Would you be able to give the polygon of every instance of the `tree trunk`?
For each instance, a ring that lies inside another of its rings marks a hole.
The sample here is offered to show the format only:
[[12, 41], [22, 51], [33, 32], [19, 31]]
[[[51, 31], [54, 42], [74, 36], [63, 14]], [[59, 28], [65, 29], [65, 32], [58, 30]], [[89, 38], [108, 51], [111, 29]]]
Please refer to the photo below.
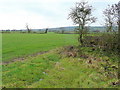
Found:
[[79, 26], [79, 41], [81, 44], [82, 47], [83, 45], [83, 32], [84, 26], [82, 24], [80, 28], [80, 24]]
[[118, 50], [120, 54], [120, 1], [119, 0], [118, 7], [118, 48], [119, 50]]
[[48, 29], [46, 29], [45, 32], [46, 34], [48, 31]]
[[118, 48], [119, 50], [118, 50], [120, 54], [120, 19], [119, 19], [118, 23], [119, 21], [118, 26]]
[[30, 33], [30, 29], [28, 27], [28, 33]]

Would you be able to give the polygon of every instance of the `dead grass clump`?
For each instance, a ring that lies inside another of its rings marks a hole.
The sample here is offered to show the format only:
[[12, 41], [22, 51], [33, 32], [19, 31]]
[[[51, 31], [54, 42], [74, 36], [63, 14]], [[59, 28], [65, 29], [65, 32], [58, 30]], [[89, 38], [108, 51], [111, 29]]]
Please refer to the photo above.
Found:
[[61, 55], [65, 57], [77, 57], [78, 55], [78, 49], [74, 46], [67, 46], [63, 48], [60, 52]]

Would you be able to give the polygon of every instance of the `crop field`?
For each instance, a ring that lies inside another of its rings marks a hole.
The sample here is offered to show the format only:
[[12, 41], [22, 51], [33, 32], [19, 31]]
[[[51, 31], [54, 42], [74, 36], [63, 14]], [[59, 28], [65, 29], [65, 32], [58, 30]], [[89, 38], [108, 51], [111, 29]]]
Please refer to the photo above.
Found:
[[[75, 34], [55, 34], [51, 32], [47, 33], [49, 34], [35, 34], [29, 33], [31, 34], [24, 33], [26, 34], [14, 33], [15, 34], [10, 33], [2, 34], [2, 50], [3, 54], [2, 77], [2, 87], [7, 88], [113, 88], [117, 87], [116, 85], [112, 86], [113, 82], [118, 82], [117, 74], [117, 70], [113, 68], [109, 68], [108, 71], [104, 71], [105, 66], [109, 67], [118, 65], [117, 61], [118, 59], [117, 55], [111, 55], [103, 54], [102, 51], [92, 51], [92, 47], [81, 47], [80, 51], [82, 51], [81, 54], [76, 57], [72, 57], [67, 54], [69, 54], [68, 49], [72, 46], [77, 47], [78, 44], [77, 39], [77, 35]], [[26, 57], [22, 61], [21, 57]], [[89, 34], [90, 36], [94, 36], [93, 34]], [[111, 72], [110, 76], [107, 74]], [[16, 58], [15, 62], [13, 60]]]
[[8, 61], [13, 59], [16, 58], [27, 55], [35, 53], [44, 51], [48, 51], [48, 50], [63, 46], [68, 45], [75, 45], [77, 42], [76, 37], [77, 39], [76, 35], [62, 34], [56, 34], [52, 33], [44, 34], [26, 34], [15, 33], [11, 34], [2, 34], [2, 41], [3, 39], [2, 46], [3, 46], [2, 48], [3, 58], [2, 56], [3, 61]]

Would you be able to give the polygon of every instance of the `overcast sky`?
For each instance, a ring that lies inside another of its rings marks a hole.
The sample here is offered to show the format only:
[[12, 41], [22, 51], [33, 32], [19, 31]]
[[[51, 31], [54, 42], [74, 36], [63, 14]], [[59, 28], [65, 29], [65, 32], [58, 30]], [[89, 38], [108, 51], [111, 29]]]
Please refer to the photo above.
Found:
[[[69, 11], [70, 13], [70, 8], [75, 6], [75, 2], [79, 2], [81, 0], [0, 0], [0, 29], [24, 29], [25, 27], [25, 25], [27, 22], [31, 29], [32, 28], [48, 28], [55, 27], [70, 26], [74, 25], [72, 21], [71, 20], [67, 20], [68, 16]], [[102, 17], [102, 12], [107, 6], [109, 3], [110, 5], [113, 4], [118, 3], [119, 0], [85, 0], [88, 1], [95, 9], [93, 13], [93, 15], [97, 17], [98, 18], [96, 23], [92, 24], [92, 26], [98, 26], [102, 24], [103, 24], [103, 19], [102, 21], [103, 15]]]

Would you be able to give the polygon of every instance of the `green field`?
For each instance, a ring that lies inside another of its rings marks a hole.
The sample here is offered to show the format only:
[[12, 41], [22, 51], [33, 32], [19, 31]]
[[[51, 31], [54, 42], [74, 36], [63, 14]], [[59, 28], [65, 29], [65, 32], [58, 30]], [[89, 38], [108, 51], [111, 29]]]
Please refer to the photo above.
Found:
[[23, 34], [17, 33], [13, 33], [11, 34], [2, 34], [2, 41], [3, 39], [2, 46], [2, 52], [3, 56], [2, 57], [3, 61], [8, 61], [18, 57], [20, 57], [31, 54], [43, 51], [48, 51], [48, 50], [63, 46], [68, 45], [75, 45], [77, 42], [76, 35], [68, 34], [56, 34], [52, 33], [44, 34]]
[[[11, 34], [13, 33], [9, 34], [4, 34], [2, 35], [3, 43], [2, 42], [3, 50], [2, 48], [3, 54], [3, 62], [5, 62], [9, 61], [10, 63], [3, 64], [2, 67], [2, 87], [11, 88], [114, 88], [118, 87], [117, 85], [113, 85], [114, 82], [118, 82], [117, 71], [118, 70], [111, 67], [116, 66], [118, 65], [117, 61], [119, 58], [115, 55], [109, 55], [105, 54], [101, 51], [97, 50], [93, 52], [91, 47], [82, 47], [79, 49], [83, 52], [78, 56], [80, 57], [70, 57], [66, 56], [65, 49], [69, 46], [73, 45], [77, 46], [78, 44], [77, 39], [77, 35], [71, 34], [56, 34], [52, 33], [44, 34], [23, 34], [17, 33]], [[38, 52], [42, 52], [43, 51], [49, 51], [39, 55], [33, 56], [27, 56], [25, 55], [30, 55]], [[13, 62], [10, 62], [15, 58], [22, 57], [26, 57], [24, 60], [17, 60]], [[87, 58], [83, 57], [85, 56], [89, 56]], [[80, 55], [84, 55], [81, 58]], [[92, 64], [88, 62], [92, 61]], [[106, 71], [106, 66], [108, 67]]]

